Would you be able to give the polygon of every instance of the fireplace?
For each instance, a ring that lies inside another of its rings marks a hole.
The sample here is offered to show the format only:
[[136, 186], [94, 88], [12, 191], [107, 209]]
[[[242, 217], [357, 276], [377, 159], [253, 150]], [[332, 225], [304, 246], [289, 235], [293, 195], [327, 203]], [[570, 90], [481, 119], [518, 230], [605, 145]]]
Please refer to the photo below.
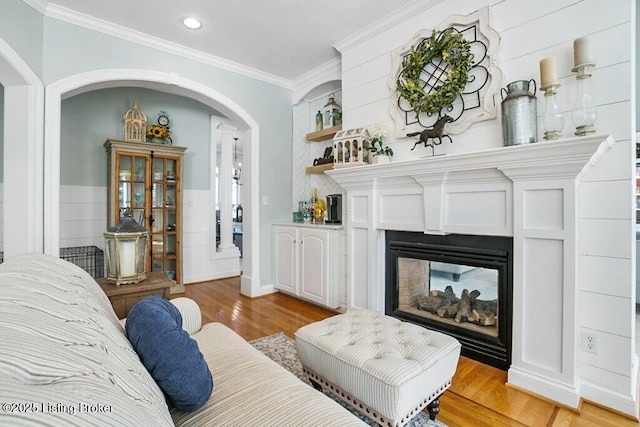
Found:
[[386, 231], [386, 253], [385, 308], [386, 314], [453, 336], [461, 342], [463, 355], [506, 371], [511, 363], [512, 286], [513, 281], [512, 266], [513, 240], [509, 237], [465, 235], [461, 234], [441, 235], [430, 235], [419, 232]]
[[[456, 331], [467, 353], [482, 339], [485, 360], [494, 359], [494, 347], [504, 347], [505, 360], [509, 360], [508, 383], [574, 409], [584, 397], [630, 414], [637, 414], [636, 396], [638, 364], [633, 349], [633, 296], [627, 287], [633, 268], [632, 237], [629, 224], [633, 207], [629, 196], [629, 144], [616, 143], [611, 136], [594, 135], [557, 141], [542, 142], [369, 166], [337, 169], [325, 172], [344, 189], [343, 220], [347, 242], [345, 299], [347, 310], [367, 309], [396, 315], [417, 322], [415, 314], [403, 313], [386, 293], [387, 268], [385, 258], [387, 230], [404, 231], [432, 237], [461, 235], [484, 236], [508, 236], [514, 242], [506, 277], [513, 276], [512, 296], [499, 296], [499, 313], [506, 313], [505, 303], [512, 300], [512, 322], [507, 322], [493, 342], [463, 330]], [[617, 342], [605, 347], [622, 360], [615, 374], [611, 370], [610, 356], [585, 353], [578, 344], [584, 331], [596, 330]], [[609, 314], [616, 321], [601, 322], [603, 317], [590, 315], [596, 312]], [[418, 259], [438, 255], [413, 250]], [[460, 264], [475, 266], [473, 259]], [[611, 281], [612, 272], [621, 279]], [[506, 322], [498, 318], [498, 329]], [[601, 203], [612, 198], [616, 203]], [[453, 329], [441, 323], [441, 329]]]

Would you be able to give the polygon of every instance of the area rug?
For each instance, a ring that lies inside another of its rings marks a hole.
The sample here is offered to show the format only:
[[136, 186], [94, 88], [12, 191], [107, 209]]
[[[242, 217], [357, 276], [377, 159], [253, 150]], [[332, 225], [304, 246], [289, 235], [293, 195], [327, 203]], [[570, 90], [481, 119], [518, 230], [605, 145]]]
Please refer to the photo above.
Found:
[[[303, 372], [302, 366], [297, 357], [295, 342], [283, 333], [281, 332], [276, 334], [250, 341], [250, 344], [292, 373], [304, 382], [311, 386], [309, 381]], [[447, 427], [445, 424], [437, 420], [431, 421], [426, 413], [421, 412], [405, 425], [408, 427], [419, 427], [428, 426]], [[357, 410], [331, 394], [330, 392], [324, 392], [330, 397], [340, 404], [359, 418], [372, 427], [378, 426], [378, 424], [370, 420], [358, 412]]]

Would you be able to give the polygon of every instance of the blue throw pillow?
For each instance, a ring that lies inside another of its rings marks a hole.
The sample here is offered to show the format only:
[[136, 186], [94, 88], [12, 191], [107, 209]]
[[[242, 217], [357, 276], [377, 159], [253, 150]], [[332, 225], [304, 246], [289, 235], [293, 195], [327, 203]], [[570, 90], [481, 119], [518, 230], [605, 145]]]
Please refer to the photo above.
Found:
[[213, 381], [211, 373], [197, 344], [182, 328], [182, 317], [177, 308], [163, 297], [152, 296], [139, 301], [128, 313], [126, 324], [126, 331], [129, 340], [146, 368], [174, 406], [181, 411], [191, 412], [200, 408], [207, 402], [213, 390]]

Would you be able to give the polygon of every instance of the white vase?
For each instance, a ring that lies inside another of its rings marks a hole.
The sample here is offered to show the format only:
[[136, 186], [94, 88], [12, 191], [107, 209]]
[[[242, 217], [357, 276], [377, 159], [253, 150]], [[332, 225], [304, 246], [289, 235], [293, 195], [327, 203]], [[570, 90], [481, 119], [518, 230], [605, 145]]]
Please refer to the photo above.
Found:
[[391, 156], [383, 155], [376, 155], [372, 157], [371, 163], [374, 164], [380, 164], [389, 163], [391, 160]]

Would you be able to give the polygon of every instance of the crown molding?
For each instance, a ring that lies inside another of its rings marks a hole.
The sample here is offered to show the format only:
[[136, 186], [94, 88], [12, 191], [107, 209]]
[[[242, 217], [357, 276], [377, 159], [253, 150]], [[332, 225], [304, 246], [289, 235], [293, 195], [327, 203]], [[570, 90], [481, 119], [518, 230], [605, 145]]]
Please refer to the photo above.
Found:
[[[58, 20], [83, 27], [91, 30], [119, 38], [162, 51], [239, 74], [288, 89], [292, 89], [292, 82], [275, 75], [268, 73], [216, 56], [204, 53], [200, 51], [118, 25], [83, 14], [61, 6], [50, 3], [46, 7], [46, 16]], [[46, 4], [46, 0], [22, 0], [29, 3]]]
[[342, 52], [360, 44], [365, 41], [382, 33], [396, 26], [414, 16], [427, 10], [444, 1], [445, 0], [416, 0], [395, 11], [383, 19], [379, 20], [348, 37], [336, 43], [333, 47]]
[[313, 89], [325, 83], [342, 79], [342, 68], [341, 57], [332, 59], [302, 75], [293, 81], [293, 103], [294, 105], [301, 101]]

